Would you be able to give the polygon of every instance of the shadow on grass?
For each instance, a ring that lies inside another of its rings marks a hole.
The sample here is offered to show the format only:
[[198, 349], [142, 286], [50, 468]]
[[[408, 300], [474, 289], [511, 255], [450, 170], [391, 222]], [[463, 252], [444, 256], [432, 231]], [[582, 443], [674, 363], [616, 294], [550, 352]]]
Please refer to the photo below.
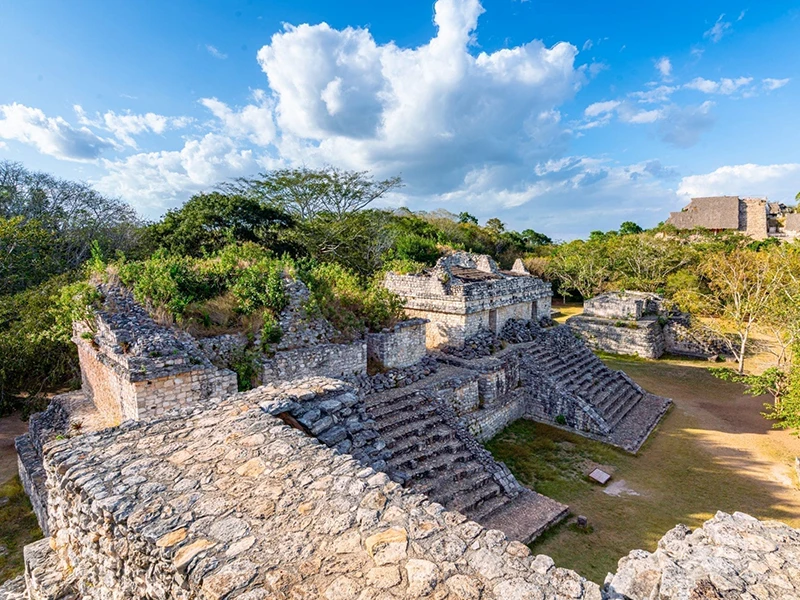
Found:
[[[661, 537], [680, 522], [695, 529], [719, 510], [727, 512], [742, 511], [757, 517], [784, 520], [796, 526], [797, 513], [785, 504], [779, 493], [781, 487], [755, 476], [747, 470], [746, 457], [740, 457], [745, 463], [730, 463], [709, 452], [700, 442], [701, 432], [693, 428], [690, 417], [679, 411], [671, 411], [637, 457], [598, 442], [543, 424], [522, 420], [512, 424], [486, 445], [496, 458], [504, 461], [519, 480], [537, 491], [569, 505], [573, 515], [586, 515], [592, 529], [590, 533], [575, 527], [573, 518], [546, 533], [531, 545], [534, 552], [550, 555], [559, 566], [573, 569], [600, 584], [607, 573], [615, 571], [618, 560], [636, 547], [652, 551]], [[593, 483], [585, 477], [591, 468], [601, 464], [625, 490], [636, 494], [609, 495], [608, 490]]]
[[43, 537], [29, 500], [22, 487], [19, 477], [16, 476], [0, 486], [0, 543], [2, 547], [0, 554], [0, 583], [23, 573], [24, 569], [23, 554], [24, 546]]

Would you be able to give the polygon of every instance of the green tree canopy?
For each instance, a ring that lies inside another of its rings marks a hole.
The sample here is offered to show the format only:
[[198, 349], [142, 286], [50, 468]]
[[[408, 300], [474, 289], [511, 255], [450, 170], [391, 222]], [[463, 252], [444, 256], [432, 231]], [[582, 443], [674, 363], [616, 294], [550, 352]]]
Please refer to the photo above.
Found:
[[278, 240], [278, 230], [292, 226], [291, 216], [253, 197], [240, 194], [213, 192], [196, 194], [180, 208], [168, 212], [162, 221], [152, 226], [151, 233], [157, 245], [174, 254], [196, 256], [213, 253], [233, 242], [254, 242], [275, 250], [278, 254], [291, 249], [289, 245]]

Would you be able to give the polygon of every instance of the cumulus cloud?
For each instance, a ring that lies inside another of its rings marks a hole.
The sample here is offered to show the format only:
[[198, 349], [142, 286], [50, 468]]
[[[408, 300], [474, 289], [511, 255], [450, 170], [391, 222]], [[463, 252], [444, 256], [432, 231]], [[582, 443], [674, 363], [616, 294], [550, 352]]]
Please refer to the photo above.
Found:
[[250, 104], [238, 110], [231, 109], [228, 105], [215, 98], [205, 98], [200, 100], [201, 104], [211, 111], [214, 116], [221, 121], [222, 128], [227, 135], [240, 139], [247, 139], [259, 146], [267, 146], [275, 140], [276, 130], [273, 118], [273, 108], [263, 90], [255, 90], [253, 97], [257, 104]]
[[97, 159], [103, 151], [113, 146], [111, 141], [98, 136], [86, 127], [75, 128], [61, 117], [48, 117], [42, 110], [16, 103], [0, 105], [0, 139], [12, 140], [33, 146], [40, 152], [60, 159], [76, 161], [91, 161]]
[[575, 65], [577, 48], [565, 42], [549, 47], [538, 41], [475, 56], [469, 50], [482, 8], [478, 0], [439, 0], [435, 5], [436, 36], [428, 43], [413, 49], [377, 44], [368, 30], [351, 28], [336, 30], [326, 24], [287, 26], [259, 51], [258, 58], [276, 100], [276, 118], [281, 134], [281, 152], [294, 160], [333, 162], [348, 168], [370, 168], [379, 175], [402, 172], [410, 190], [436, 192], [459, 183], [467, 172], [502, 161], [530, 162], [550, 157], [564, 151], [566, 138], [557, 107], [572, 96], [585, 77]]
[[667, 80], [671, 78], [673, 66], [669, 58], [667, 57], [662, 57], [656, 61], [655, 66], [660, 75], [662, 79]]
[[179, 129], [185, 127], [191, 123], [193, 119], [186, 117], [168, 117], [150, 112], [145, 114], [132, 114], [128, 112], [120, 114], [112, 111], [90, 118], [79, 104], [74, 107], [80, 124], [106, 130], [125, 145], [135, 149], [137, 145], [134, 136], [149, 132], [162, 134], [169, 129]]
[[786, 85], [790, 80], [789, 78], [782, 79], [766, 78], [762, 80], [763, 87], [768, 91], [776, 90]]
[[679, 148], [687, 148], [696, 144], [702, 134], [713, 127], [715, 120], [711, 110], [714, 105], [712, 101], [706, 101], [700, 105], [683, 107], [673, 106], [666, 108], [659, 125], [658, 136], [664, 141]]
[[[722, 13], [712, 27], [704, 32], [703, 37], [711, 40], [714, 44], [720, 41], [724, 35], [730, 31], [732, 27], [732, 23], [728, 21], [724, 21], [725, 14]], [[738, 20], [744, 17], [744, 12], [742, 12]]]
[[697, 197], [717, 195], [767, 196], [773, 200], [791, 202], [797, 190], [797, 182], [800, 177], [800, 162], [768, 165], [748, 164], [724, 166], [706, 174], [694, 175], [682, 178], [677, 190], [678, 195], [689, 197]]
[[96, 187], [102, 192], [112, 195], [118, 195], [135, 201], [138, 208], [150, 216], [157, 216], [176, 199], [184, 200], [191, 193], [211, 188], [221, 181], [238, 176], [250, 175], [258, 171], [263, 165], [250, 150], [241, 149], [234, 141], [223, 135], [210, 133], [197, 140], [188, 140], [181, 150], [138, 153], [122, 159], [102, 161], [108, 173], [95, 182]]
[[585, 116], [590, 117], [596, 117], [614, 110], [620, 105], [619, 101], [614, 100], [612, 101], [597, 102], [588, 106], [584, 111]]
[[719, 82], [698, 77], [682, 86], [688, 89], [693, 89], [708, 94], [718, 94], [729, 95], [744, 88], [752, 83], [753, 77], [740, 77], [735, 79], [723, 78], [718, 81]]

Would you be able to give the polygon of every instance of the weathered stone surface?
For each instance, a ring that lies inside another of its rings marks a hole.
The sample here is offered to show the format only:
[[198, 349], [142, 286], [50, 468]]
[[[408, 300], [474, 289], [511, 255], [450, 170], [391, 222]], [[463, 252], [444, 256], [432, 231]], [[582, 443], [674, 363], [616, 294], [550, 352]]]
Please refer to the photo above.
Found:
[[734, 598], [754, 598], [767, 600], [800, 597], [800, 531], [777, 522], [760, 521], [742, 513], [727, 514], [720, 512], [700, 528], [692, 532], [683, 526], [678, 526], [663, 537], [654, 553], [636, 550], [619, 561], [617, 574], [608, 576], [603, 591], [606, 598], [640, 600], [655, 598], [660, 600]]

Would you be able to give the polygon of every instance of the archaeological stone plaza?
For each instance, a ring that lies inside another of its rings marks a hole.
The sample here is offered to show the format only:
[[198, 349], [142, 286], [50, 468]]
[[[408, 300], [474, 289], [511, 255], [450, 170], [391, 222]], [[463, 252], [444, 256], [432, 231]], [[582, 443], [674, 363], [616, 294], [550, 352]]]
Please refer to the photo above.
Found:
[[551, 285], [530, 275], [519, 260], [510, 271], [501, 270], [490, 257], [457, 252], [419, 274], [386, 274], [384, 285], [403, 299], [408, 320], [347, 341], [325, 319], [305, 312], [309, 291], [301, 281], [284, 276], [289, 302], [280, 315], [281, 342], [258, 358], [259, 387], [238, 393], [236, 374], [225, 366], [230, 356], [253, 342], [236, 332], [202, 338], [158, 322], [118, 283], [97, 283], [102, 298], [90, 322], [76, 324], [73, 337], [80, 356], [82, 389], [55, 397], [45, 412], [31, 416], [29, 432], [16, 440], [20, 475], [46, 538], [25, 547], [25, 576], [0, 586], [0, 600], [114, 599], [249, 600], [283, 599], [370, 600], [405, 598], [465, 600], [622, 599], [636, 600], [773, 599], [800, 597], [800, 531], [745, 515], [720, 513], [693, 532], [680, 525], [665, 534], [655, 552], [632, 551], [601, 587], [525, 546], [568, 515], [569, 507], [524, 486], [481, 445], [516, 420], [528, 419], [560, 427], [636, 454], [670, 408], [671, 400], [649, 393], [624, 373], [609, 369], [589, 348], [656, 358], [664, 352], [709, 356], [715, 349], [687, 336], [686, 316], [664, 313], [657, 296], [630, 292], [587, 299], [585, 314], [561, 326], [551, 320]]

